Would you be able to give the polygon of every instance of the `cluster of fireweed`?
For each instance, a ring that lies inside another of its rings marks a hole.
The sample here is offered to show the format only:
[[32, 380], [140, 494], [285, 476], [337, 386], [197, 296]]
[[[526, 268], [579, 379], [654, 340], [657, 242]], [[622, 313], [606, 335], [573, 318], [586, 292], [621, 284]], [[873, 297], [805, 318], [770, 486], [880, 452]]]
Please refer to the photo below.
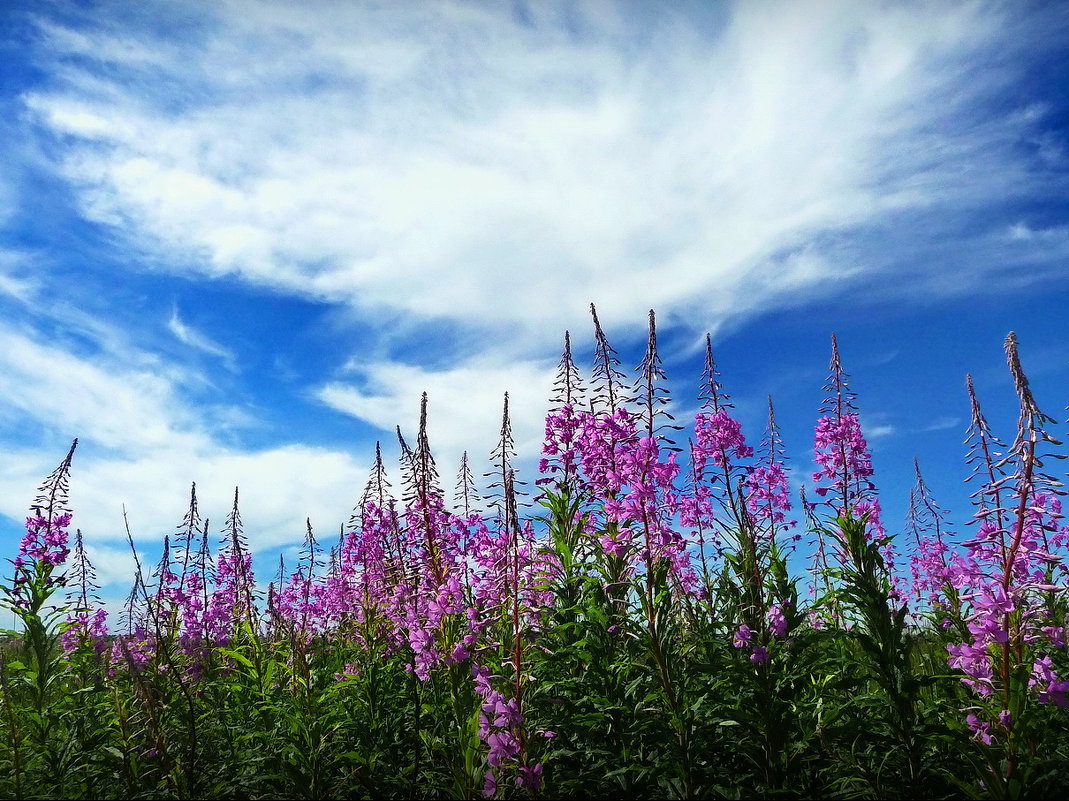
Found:
[[[792, 548], [800, 535], [794, 534], [788, 546], [784, 546], [779, 535], [795, 526], [795, 521], [786, 519], [791, 507], [788, 491], [788, 477], [772, 403], [770, 397], [767, 424], [760, 463], [750, 467], [738, 486], [737, 497], [729, 499], [728, 507], [738, 522], [733, 531], [736, 541], [735, 553], [728, 558], [737, 580], [742, 621], [736, 629], [732, 643], [735, 648], [750, 648], [749, 661], [759, 665], [769, 662], [775, 649], [791, 643], [791, 620], [796, 600], [788, 582], [777, 581], [777, 576], [786, 576], [786, 550]], [[740, 429], [720, 451], [722, 461], [730, 447], [738, 459], [753, 456], [753, 450], [746, 446]], [[728, 468], [723, 473], [725, 481], [732, 476]]]
[[[283, 621], [291, 635], [307, 641], [315, 634], [323, 633], [328, 629], [330, 621], [328, 615], [330, 604], [327, 594], [327, 586], [317, 572], [322, 566], [310, 520], [306, 520], [306, 535], [298, 565], [285, 581], [279, 575], [277, 591], [273, 583], [271, 593], [272, 603], [271, 614], [276, 623]], [[284, 568], [280, 564], [280, 574]]]
[[[486, 627], [500, 616], [509, 588], [506, 571], [511, 544], [504, 532], [490, 529], [478, 514], [462, 516], [446, 510], [439, 493], [406, 505], [401, 515], [394, 514], [392, 504], [383, 507], [369, 500], [354, 517], [360, 522], [346, 534], [333, 569], [326, 576], [313, 575], [309, 565], [302, 564], [274, 596], [274, 613], [289, 624], [340, 630], [359, 634], [362, 625], [374, 621], [376, 635], [384, 638], [392, 651], [404, 643], [413, 653], [412, 671], [425, 681], [434, 667], [466, 660]], [[518, 551], [526, 620], [536, 606], [547, 602], [534, 583], [540, 557], [533, 545], [533, 532], [527, 524]]]
[[[791, 507], [788, 491], [787, 469], [783, 461], [781, 444], [770, 397], [766, 433], [762, 443], [762, 462], [751, 468], [742, 484], [744, 507], [739, 509], [740, 525], [736, 530], [737, 548], [734, 558], [742, 584], [740, 614], [743, 620], [735, 630], [732, 644], [736, 649], [750, 648], [749, 661], [759, 665], [770, 661], [774, 649], [791, 643], [791, 620], [796, 600], [793, 594], [784, 595], [791, 588], [775, 580], [775, 574], [786, 575], [786, 556], [778, 535], [794, 527], [795, 521], [786, 519]], [[741, 431], [731, 444], [737, 455], [746, 453]], [[801, 535], [794, 534], [788, 547], [792, 548]]]
[[[768, 662], [770, 658], [769, 646], [758, 641], [760, 635], [752, 629], [748, 623], [740, 623], [735, 630], [733, 637], [732, 644], [736, 649], [750, 648], [749, 660], [757, 665]], [[788, 637], [789, 629], [788, 620], [782, 605], [778, 604], [771, 604], [767, 612], [767, 631], [770, 636], [783, 641]]]
[[590, 415], [578, 410], [570, 403], [562, 406], [559, 410], [549, 413], [545, 419], [545, 434], [543, 442], [543, 455], [538, 465], [539, 471], [546, 478], [540, 479], [540, 483], [547, 483], [553, 480], [549, 476], [559, 474], [562, 481], [575, 475], [580, 459], [578, 444], [579, 435], [584, 426], [584, 420]]
[[19, 551], [13, 563], [16, 571], [24, 576], [23, 581], [27, 580], [25, 576], [34, 565], [39, 564], [45, 567], [57, 567], [65, 562], [70, 552], [68, 545], [69, 535], [68, 529], [73, 515], [69, 512], [50, 518], [43, 517], [39, 514], [26, 518], [25, 533], [20, 542]]
[[243, 620], [251, 621], [254, 610], [251, 593], [254, 580], [250, 553], [227, 548], [219, 556], [216, 563], [216, 583], [211, 593], [204, 623], [206, 634], [210, 642], [226, 645], [234, 635], [236, 626]]
[[747, 445], [738, 420], [734, 418], [725, 407], [717, 411], [700, 412], [695, 415], [694, 436], [691, 447], [692, 470], [696, 480], [693, 493], [683, 498], [681, 510], [683, 525], [696, 526], [701, 525], [713, 530], [719, 517], [726, 526], [738, 526], [741, 513], [735, 494], [735, 484], [747, 474], [741, 461], [753, 457], [753, 449]]
[[[822, 506], [828, 510], [832, 519], [851, 519], [865, 521], [865, 540], [880, 542], [880, 550], [892, 587], [892, 596], [904, 600], [905, 592], [897, 572], [897, 554], [891, 538], [886, 536], [879, 497], [873, 480], [874, 472], [870, 451], [862, 430], [856, 400], [858, 395], [849, 388], [849, 377], [842, 367], [836, 338], [833, 334], [829, 377], [824, 387], [826, 394], [814, 432], [814, 459], [820, 468], [813, 473], [814, 491], [823, 500], [810, 503], [809, 512], [814, 512]], [[851, 561], [845, 534], [834, 525], [829, 529], [818, 525], [817, 567], [827, 576], [828, 556], [820, 532], [830, 530], [834, 535], [834, 558], [843, 566]]]
[[337, 561], [336, 569], [331, 571], [327, 581], [334, 586], [330, 596], [334, 602], [330, 612], [339, 623], [367, 624], [377, 608], [371, 603], [388, 596], [388, 590], [399, 567], [394, 557], [393, 535], [398, 529], [396, 510], [393, 503], [381, 508], [375, 501], [368, 501], [353, 518], [359, 521], [359, 525], [352, 526], [345, 535]]
[[680, 508], [680, 495], [675, 483], [680, 469], [674, 452], [667, 451], [657, 437], [641, 436], [637, 430], [639, 415], [622, 406], [611, 412], [577, 412], [566, 406], [559, 413], [548, 416], [541, 468], [546, 472], [573, 470], [579, 488], [588, 498], [602, 501], [587, 508], [586, 529], [596, 535], [602, 552], [626, 561], [631, 568], [636, 555], [644, 561], [667, 559], [676, 580], [689, 590], [695, 589], [697, 578], [690, 564], [686, 540], [671, 524], [672, 517]]
[[173, 548], [170, 536], [165, 537], [163, 552], [148, 584], [142, 581], [141, 561], [128, 530], [128, 539], [136, 567], [134, 584], [124, 607], [125, 629], [111, 638], [107, 661], [110, 674], [126, 670], [138, 671], [149, 666], [163, 673], [180, 668], [189, 678], [198, 679], [204, 675], [209, 663], [215, 659], [215, 647], [229, 645], [241, 624], [259, 628], [260, 614], [256, 607], [250, 551], [244, 541], [236, 489], [233, 508], [227, 519], [217, 557], [213, 558], [208, 541], [209, 521], [200, 521], [195, 483], [191, 490], [189, 508], [181, 524]]
[[[69, 476], [73, 457], [78, 442], [75, 438], [64, 460], [43, 482], [31, 507], [32, 514], [26, 519], [24, 535], [21, 539], [16, 557], [11, 562], [15, 571], [10, 586], [2, 586], [6, 597], [3, 602], [22, 621], [25, 631], [22, 644], [29, 662], [34, 666], [37, 676], [35, 697], [39, 712], [43, 706], [53, 664], [51, 653], [56, 638], [52, 626], [53, 612], [47, 606], [58, 588], [66, 583], [67, 575], [57, 571], [65, 562], [70, 553], [68, 528], [73, 515], [67, 505]], [[80, 532], [78, 538], [78, 555], [85, 557]], [[86, 603], [80, 611], [89, 612]]]
[[[732, 416], [730, 400], [720, 387], [707, 337], [706, 372], [702, 393], [707, 403], [694, 419], [688, 490], [682, 492], [676, 485], [681, 470], [655, 421], [657, 397], [656, 341], [652, 315], [650, 345], [642, 366], [643, 378], [633, 390], [646, 404], [633, 411], [634, 398], [613, 385], [608, 344], [599, 336], [599, 352], [603, 361], [600, 397], [605, 405], [611, 397], [616, 404], [603, 411], [577, 411], [572, 404], [564, 403], [548, 415], [541, 467], [548, 480], [567, 481], [595, 503], [587, 503], [583, 513], [587, 532], [596, 538], [601, 551], [628, 564], [624, 575], [662, 558], [668, 560], [674, 585], [687, 594], [700, 594], [710, 581], [706, 545], [718, 546], [724, 535], [744, 527], [760, 530], [766, 550], [776, 531], [794, 523], [785, 519], [790, 506], [788, 478], [782, 459], [782, 445], [773, 427], [774, 442], [759, 465], [747, 464], [755, 452], [745, 441], [739, 421]], [[568, 389], [568, 398], [575, 402], [580, 394], [572, 379], [568, 340], [556, 386]], [[758, 604], [761, 615], [772, 613], [772, 619], [761, 623], [762, 639], [767, 641], [769, 628], [778, 631], [782, 606], [773, 601]], [[706, 582], [700, 580], [692, 562], [696, 544]], [[688, 538], [671, 523], [676, 519], [691, 532]]]
[[753, 456], [753, 449], [746, 444], [739, 421], [732, 417], [725, 408], [715, 412], [698, 413], [695, 418], [694, 430], [695, 436], [695, 467], [700, 472], [704, 471], [707, 465], [711, 461], [719, 473], [730, 473], [733, 459], [746, 459]]
[[406, 642], [403, 629], [398, 623], [406, 618], [403, 610], [409, 594], [404, 575], [404, 549], [402, 529], [395, 501], [384, 494], [373, 499], [367, 498], [354, 515], [337, 560], [337, 568], [328, 577], [328, 609], [333, 621], [343, 632], [353, 637], [367, 649], [379, 648], [386, 654], [392, 654]]
[[10, 594], [13, 603], [20, 608], [29, 609], [34, 601], [35, 595], [45, 591], [50, 595], [54, 588], [62, 584], [62, 577], [54, 575], [54, 569], [65, 562], [70, 552], [68, 545], [69, 535], [68, 529], [73, 515], [69, 512], [50, 517], [35, 514], [26, 518], [24, 535], [20, 542], [18, 553], [13, 561], [15, 573]]
[[401, 516], [395, 513], [392, 499], [382, 505], [370, 500], [354, 515], [354, 524], [331, 557], [330, 569], [324, 574], [316, 554], [316, 543], [309, 524], [302, 561], [286, 580], [272, 585], [270, 614], [276, 623], [305, 639], [334, 630], [347, 632], [368, 646], [372, 637], [390, 653], [403, 645], [411, 649], [412, 658], [407, 667], [422, 680], [428, 679], [432, 669], [445, 660], [447, 643], [442, 640], [444, 618], [464, 612], [464, 601], [461, 582], [460, 545], [465, 527], [443, 507], [440, 497], [432, 496], [406, 506]]
[[[515, 769], [517, 786], [540, 790], [542, 764], [528, 765], [525, 749], [526, 737], [522, 707], [523, 670], [521, 661], [526, 638], [536, 633], [538, 626], [532, 626], [527, 610], [543, 608], [551, 600], [541, 596], [534, 582], [536, 568], [529, 547], [519, 545], [519, 530], [505, 535], [484, 540], [491, 549], [482, 549], [477, 560], [488, 567], [478, 574], [475, 604], [467, 609], [470, 628], [464, 639], [462, 652], [453, 654], [454, 659], [458, 656], [470, 657], [472, 680], [480, 701], [478, 736], [486, 746], [488, 767], [484, 781], [484, 796], [494, 796], [504, 772]], [[493, 676], [483, 660], [510, 650], [512, 680], [506, 683], [503, 677]]]
[[521, 753], [521, 742], [518, 736], [523, 717], [516, 698], [506, 699], [505, 695], [492, 686], [488, 667], [473, 662], [471, 672], [476, 690], [482, 701], [479, 714], [479, 737], [489, 746], [488, 761], [490, 767], [485, 776], [484, 796], [493, 796], [497, 789], [497, 769], [516, 760]]
[[[487, 759], [489, 766], [484, 779], [483, 795], [488, 798], [496, 794], [503, 769], [514, 765], [516, 772], [515, 785], [536, 793], [542, 788], [543, 763], [527, 764], [523, 757], [526, 738], [523, 715], [518, 699], [514, 696], [510, 698], [493, 686], [490, 669], [474, 661], [471, 668], [474, 685], [481, 702], [478, 718], [478, 736], [488, 747]], [[539, 735], [546, 737], [554, 737], [555, 733], [543, 731]]]
[[441, 504], [440, 498], [434, 498], [428, 509], [411, 509], [406, 515], [406, 520], [416, 521], [410, 528], [411, 540], [421, 533], [430, 538], [415, 550], [418, 566], [416, 584], [410, 588], [404, 608], [405, 615], [404, 626], [408, 634], [408, 642], [413, 654], [413, 670], [420, 679], [427, 680], [431, 670], [453, 653], [456, 647], [456, 634], [450, 635], [444, 622], [448, 616], [459, 616], [465, 611], [465, 600], [459, 574], [461, 570], [459, 538], [454, 535], [461, 533], [461, 527], [452, 525], [451, 517]]
[[[4, 701], [10, 713], [12, 700], [8, 670], [21, 674], [18, 694], [30, 701], [32, 711], [23, 723], [34, 735], [39, 745], [44, 746], [56, 716], [50, 708], [56, 678], [62, 667], [56, 652], [64, 625], [56, 623], [67, 609], [63, 604], [57, 608], [50, 602], [57, 589], [66, 583], [68, 576], [59, 570], [70, 554], [68, 529], [73, 515], [68, 507], [68, 486], [72, 460], [78, 442], [75, 438], [65, 458], [42, 484], [34, 501], [16, 557], [11, 562], [15, 570], [9, 585], [2, 585], [5, 597], [2, 601], [22, 623], [23, 632], [13, 645], [20, 653], [18, 661], [12, 662], [0, 657]], [[79, 553], [84, 556], [80, 533], [78, 539]]]
[[[68, 547], [68, 529], [72, 517], [71, 512], [57, 508], [61, 502], [57, 499], [57, 503], [33, 507], [34, 514], [26, 518], [26, 528], [13, 563], [14, 575], [10, 587], [3, 587], [6, 596], [5, 603], [21, 620], [25, 628], [23, 643], [29, 663], [36, 669], [37, 679], [35, 696], [38, 704], [43, 706], [45, 689], [49, 680], [53, 636], [48, 621], [49, 614], [47, 607], [52, 596], [65, 583], [66, 575], [56, 572], [64, 563], [70, 551]], [[77, 618], [67, 624], [73, 628], [79, 624]], [[69, 469], [70, 453], [65, 464]], [[49, 488], [47, 481], [43, 492]]]
[[869, 450], [857, 413], [844, 413], [837, 419], [826, 414], [818, 419], [814, 436], [814, 460], [821, 468], [813, 474], [816, 493], [823, 498], [831, 494], [837, 514], [850, 514], [857, 518], [867, 514], [870, 527], [882, 533], [882, 526], [879, 521], [879, 504], [870, 478], [874, 473]]
[[[674, 481], [679, 469], [673, 452], [662, 458], [662, 449], [656, 438], [636, 435], [633, 417], [621, 408], [612, 418], [605, 416], [588, 427], [581, 444], [584, 469], [590, 483], [602, 491], [604, 524], [615, 523], [601, 538], [601, 546], [607, 552], [620, 557], [631, 554], [638, 536], [644, 536], [643, 553], [645, 561], [668, 558], [678, 576], [686, 567], [684, 541], [669, 524], [669, 517], [664, 511], [674, 509], [678, 502]], [[606, 459], [605, 451], [611, 447], [611, 455]]]
[[470, 533], [465, 521], [446, 511], [439, 496], [435, 495], [422, 502], [406, 507], [402, 541], [406, 544], [403, 569], [399, 574], [399, 586], [394, 587], [391, 600], [384, 605], [383, 612], [403, 637], [413, 656], [409, 668], [424, 682], [436, 666], [445, 663], [453, 664], [467, 657], [480, 628], [479, 615], [465, 613], [473, 608], [473, 598], [465, 595], [465, 583], [471, 583], [466, 574], [465, 551], [473, 544], [477, 556], [488, 544], [485, 537], [476, 538], [476, 543], [469, 543]]
[[[424, 399], [417, 449], [409, 450], [402, 439], [405, 501], [399, 514], [389, 490], [380, 454], [360, 504], [331, 559], [325, 576], [315, 566], [315, 541], [308, 532], [302, 564], [276, 591], [270, 590], [272, 620], [285, 630], [302, 632], [305, 639], [314, 632], [334, 632], [389, 653], [403, 649], [409, 657], [405, 667], [420, 681], [429, 681], [436, 670], [468, 662], [475, 666], [513, 640], [516, 659], [541, 624], [541, 609], [552, 602], [543, 577], [552, 569], [552, 558], [536, 547], [532, 524], [515, 520], [514, 476], [504, 463], [503, 507], [512, 507], [511, 516], [500, 510], [494, 526], [467, 505], [475, 496], [464, 486], [466, 508], [460, 513], [447, 510], [426, 440]], [[517, 782], [533, 785], [542, 767], [526, 765], [521, 753], [508, 748], [509, 736], [517, 739], [520, 720], [511, 720], [503, 731], [493, 725], [498, 713], [480, 731], [491, 767], [486, 781], [495, 784], [504, 769], [516, 762]], [[508, 698], [504, 687], [496, 692], [519, 711], [519, 669], [513, 669], [517, 676]], [[478, 691], [485, 691], [485, 683], [477, 670], [472, 676]]]
[[596, 538], [601, 552], [615, 561], [619, 580], [662, 559], [668, 560], [674, 580], [688, 586], [696, 583], [686, 556], [687, 541], [669, 524], [679, 504], [674, 482], [680, 468], [660, 431], [659, 418], [668, 414], [657, 407], [668, 402], [664, 390], [656, 384], [663, 376], [657, 355], [654, 315], [650, 314], [650, 344], [640, 369], [642, 377], [634, 391], [645, 396], [645, 405], [637, 403], [623, 384], [623, 376], [616, 368], [618, 361], [591, 306], [595, 328], [596, 360], [589, 410], [579, 411], [576, 405], [585, 394], [571, 358], [570, 339], [565, 335], [565, 348], [554, 384], [559, 405], [547, 415], [539, 484], [555, 482], [562, 491], [579, 493], [584, 502], [577, 512], [587, 533]]
[[740, 422], [732, 414], [733, 404], [721, 385], [712, 350], [711, 339], [707, 334], [704, 372], [699, 394], [703, 401], [702, 409], [695, 415], [690, 451], [693, 490], [681, 500], [683, 525], [697, 526], [731, 528], [741, 525], [743, 510], [738, 506], [737, 485], [753, 475], [745, 461], [753, 457], [754, 451], [746, 442]]
[[1055, 420], [1039, 411], [1020, 363], [1015, 336], [1011, 332], [1006, 342], [1007, 357], [1021, 406], [1016, 439], [1005, 456], [982, 413], [970, 377], [967, 383], [972, 407], [969, 461], [982, 486], [973, 494], [978, 530], [964, 545], [964, 551], [949, 558], [942, 572], [961, 604], [969, 638], [948, 645], [949, 665], [962, 671], [962, 682], [972, 690], [978, 704], [968, 710], [966, 720], [976, 739], [988, 745], [998, 743], [1005, 751], [1003, 780], [1009, 780], [1032, 746], [1019, 743], [1016, 734], [1029, 711], [1029, 695], [1039, 704], [1069, 705], [1069, 682], [1059, 676], [1052, 657], [1066, 648], [1066, 633], [1058, 615], [1057, 600], [1066, 591], [1064, 560], [1069, 531], [1061, 522], [1061, 482], [1042, 471], [1046, 458], [1063, 458], [1049, 449], [1060, 444], [1044, 427]]
[[745, 482], [747, 510], [756, 521], [763, 523], [793, 525], [795, 521], [788, 521], [786, 515], [791, 509], [787, 471], [782, 464], [757, 465], [747, 477]]
[[[407, 667], [419, 680], [428, 681], [435, 669], [471, 660], [477, 653], [499, 647], [503, 622], [518, 597], [517, 622], [528, 638], [540, 621], [540, 610], [553, 601], [545, 589], [546, 558], [536, 546], [530, 521], [520, 524], [513, 537], [502, 528], [491, 529], [478, 513], [456, 514], [446, 509], [439, 490], [414, 494], [398, 515], [395, 500], [383, 491], [383, 474], [374, 479], [324, 572], [319, 546], [308, 523], [304, 549], [297, 570], [270, 585], [267, 611], [270, 632], [292, 635], [300, 646], [317, 634], [340, 636], [392, 653], [403, 647], [410, 655]], [[167, 539], [152, 585], [133, 589], [129, 631], [114, 640], [110, 655], [111, 671], [152, 667], [164, 671], [181, 666], [192, 679], [200, 678], [207, 649], [230, 642], [241, 620], [260, 626], [252, 591], [251, 557], [231, 527], [213, 567], [205, 558], [176, 556]], [[534, 783], [537, 771], [523, 763], [517, 766], [519, 780]], [[199, 525], [193, 492], [185, 527]]]
[[693, 435], [689, 444], [689, 460], [688, 487], [679, 498], [679, 516], [681, 525], [689, 529], [691, 540], [697, 543], [703, 578], [702, 594], [708, 598], [710, 591], [709, 547], [722, 552], [724, 538], [730, 538], [745, 522], [736, 489], [747, 476], [748, 468], [742, 461], [753, 457], [753, 449], [746, 443], [739, 421], [732, 416], [733, 405], [721, 386], [712, 351], [711, 337], [707, 334], [704, 373], [699, 392], [704, 405], [694, 418]]
[[[137, 580], [128, 605], [127, 632], [113, 639], [109, 655], [109, 673], [114, 674], [123, 670], [138, 671], [150, 665], [160, 672], [166, 672], [170, 669], [169, 656], [174, 643], [184, 639], [190, 645], [198, 635], [183, 629], [192, 617], [185, 609], [187, 598], [180, 588], [180, 575], [173, 570], [169, 537], [165, 537], [162, 557], [153, 573], [155, 585], [152, 590]], [[186, 670], [199, 674], [200, 668], [187, 663]], [[135, 596], [140, 587], [140, 598]]]
[[74, 651], [86, 643], [100, 655], [108, 648], [107, 639], [109, 632], [107, 621], [108, 611], [103, 608], [98, 608], [92, 611], [68, 613], [67, 625], [61, 636], [61, 642], [65, 651]]
[[61, 635], [61, 644], [65, 651], [71, 652], [87, 646], [98, 656], [104, 653], [108, 647], [107, 639], [109, 632], [107, 621], [107, 612], [100, 604], [95, 569], [87, 555], [81, 530], [77, 530], [74, 555], [67, 577], [67, 611], [66, 624]]
[[711, 341], [707, 336], [704, 374], [700, 392], [704, 407], [695, 415], [694, 434], [690, 444], [690, 488], [680, 501], [680, 522], [692, 528], [708, 587], [709, 570], [705, 547], [707, 542], [715, 543], [725, 564], [720, 576], [730, 593], [734, 607], [729, 613], [736, 622], [730, 640], [734, 648], [748, 651], [748, 659], [756, 665], [767, 663], [776, 647], [789, 641], [788, 613], [796, 601], [772, 577], [785, 570], [785, 555], [778, 535], [795, 524], [786, 517], [791, 508], [787, 470], [782, 445], [770, 397], [768, 408], [768, 423], [758, 459], [745, 438], [740, 421], [733, 414], [733, 404], [721, 385], [712, 352]]
[[913, 535], [914, 549], [910, 557], [910, 571], [914, 598], [922, 608], [926, 606], [941, 629], [948, 629], [961, 619], [961, 597], [951, 582], [951, 561], [955, 557], [950, 541], [954, 533], [945, 526], [947, 512], [938, 506], [925, 483], [917, 458], [914, 462], [916, 482], [910, 493], [906, 529]]
[[[1065, 628], [1055, 624], [1049, 603], [1050, 597], [1064, 589], [1064, 582], [1053, 582], [1051, 572], [1057, 558], [1050, 550], [1054, 546], [1064, 546], [1068, 530], [1053, 523], [1060, 517], [1060, 504], [1048, 494], [1036, 493], [1020, 524], [1014, 524], [1013, 542], [1008, 547], [1006, 533], [990, 521], [982, 522], [975, 536], [964, 544], [966, 554], [956, 554], [943, 573], [966, 607], [969, 641], [948, 645], [950, 666], [963, 671], [962, 681], [984, 700], [1002, 708], [997, 710], [999, 726], [1008, 730], [1013, 713], [1011, 708], [1013, 668], [1024, 660], [1031, 660], [1031, 674], [1027, 686], [1035, 691], [1037, 702], [1068, 706], [1069, 681], [1059, 680], [1048, 651], [1066, 648]], [[991, 721], [971, 713], [968, 720], [978, 739], [990, 744], [993, 736]]]

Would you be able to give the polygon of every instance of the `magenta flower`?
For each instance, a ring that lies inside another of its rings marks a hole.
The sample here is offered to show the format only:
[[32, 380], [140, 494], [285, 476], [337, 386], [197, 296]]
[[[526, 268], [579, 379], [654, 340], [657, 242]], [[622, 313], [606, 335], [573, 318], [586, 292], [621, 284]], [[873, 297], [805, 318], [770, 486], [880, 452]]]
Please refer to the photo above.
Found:
[[699, 412], [695, 417], [696, 468], [699, 472], [703, 472], [710, 459], [717, 468], [731, 468], [732, 459], [746, 459], [753, 456], [753, 449], [748, 446], [741, 431], [741, 424], [729, 414], [726, 409], [715, 412]]
[[767, 663], [770, 659], [770, 655], [766, 646], [759, 645], [754, 647], [749, 659], [752, 663], [759, 664]]
[[782, 638], [787, 636], [788, 630], [788, 621], [780, 605], [774, 604], [768, 609], [769, 625], [769, 631], [773, 636]]
[[788, 480], [784, 469], [780, 464], [756, 466], [746, 478], [746, 501], [748, 510], [757, 522], [786, 523], [785, 513], [791, 509]]
[[973, 739], [981, 742], [986, 745], [991, 745], [993, 741], [991, 733], [991, 723], [982, 721], [974, 714], [969, 714], [966, 719], [966, 722], [973, 734]]
[[750, 642], [753, 636], [750, 627], [745, 624], [740, 624], [736, 629], [733, 640], [733, 647], [740, 649], [746, 647]]

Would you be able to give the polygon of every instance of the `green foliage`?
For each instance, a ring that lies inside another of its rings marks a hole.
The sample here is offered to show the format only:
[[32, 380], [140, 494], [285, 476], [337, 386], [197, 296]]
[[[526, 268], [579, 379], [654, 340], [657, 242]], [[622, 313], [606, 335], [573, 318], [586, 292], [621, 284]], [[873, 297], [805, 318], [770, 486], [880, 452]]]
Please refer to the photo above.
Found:
[[[542, 610], [536, 641], [528, 638], [524, 652], [524, 707], [528, 760], [543, 764], [546, 797], [697, 798], [947, 798], [1004, 792], [1039, 798], [1065, 791], [1069, 736], [1058, 708], [1048, 704], [1030, 717], [1029, 741], [1040, 743], [1011, 787], [983, 788], [975, 780], [998, 755], [971, 741], [961, 713], [971, 703], [957, 676], [946, 669], [946, 633], [924, 620], [913, 621], [896, 595], [881, 551], [887, 540], [867, 540], [865, 519], [839, 518], [820, 533], [842, 554], [821, 582], [830, 592], [806, 605], [778, 547], [740, 529], [709, 597], [680, 593], [663, 561], [630, 569], [600, 550], [585, 526], [582, 500], [567, 489], [544, 497], [546, 541], [560, 568], [543, 579], [555, 602]], [[408, 647], [366, 638], [375, 621], [324, 636], [281, 630], [271, 637], [246, 621], [227, 644], [211, 651], [200, 672], [191, 673], [180, 644], [168, 639], [144, 665], [127, 656], [114, 666], [87, 645], [64, 655], [58, 647], [59, 618], [40, 605], [23, 616], [24, 630], [0, 645], [0, 796], [18, 798], [481, 798], [487, 758], [478, 735], [479, 705], [467, 661], [440, 667], [424, 682], [413, 676]], [[745, 623], [768, 650], [766, 662], [733, 643], [733, 634]], [[768, 613], [775, 604], [784, 614], [783, 630], [769, 628]], [[527, 790], [502, 782], [498, 797], [528, 796]], [[832, 609], [840, 624], [816, 625]], [[504, 647], [500, 669], [510, 676]]]

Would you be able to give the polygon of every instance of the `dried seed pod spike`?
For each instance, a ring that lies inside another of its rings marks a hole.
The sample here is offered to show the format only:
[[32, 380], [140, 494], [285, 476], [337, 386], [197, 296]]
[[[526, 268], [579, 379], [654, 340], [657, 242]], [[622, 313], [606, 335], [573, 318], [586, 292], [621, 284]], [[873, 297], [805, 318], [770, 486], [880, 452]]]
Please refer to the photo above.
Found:
[[39, 516], [50, 522], [59, 516], [71, 511], [68, 507], [69, 481], [72, 460], [79, 441], [75, 437], [66, 456], [57, 467], [44, 481], [40, 486], [32, 506], [32, 511]]
[[614, 414], [618, 409], [632, 400], [624, 394], [623, 388], [626, 378], [618, 369], [620, 362], [616, 352], [609, 343], [598, 318], [595, 306], [591, 302], [590, 309], [595, 329], [595, 360], [592, 383], [595, 389], [590, 400], [591, 409], [601, 406], [605, 406], [609, 414]]
[[575, 408], [581, 405], [585, 392], [578, 367], [574, 363], [569, 332], [565, 331], [564, 349], [559, 363], [550, 401], [552, 411], [559, 411], [564, 405], [569, 405]]
[[657, 417], [664, 417], [671, 421], [675, 418], [663, 407], [670, 403], [669, 390], [662, 384], [667, 379], [658, 350], [655, 311], [650, 309], [648, 319], [648, 334], [647, 347], [642, 361], [637, 370], [640, 374], [635, 391], [642, 408], [642, 414], [647, 437], [652, 438], [657, 437], [672, 450], [679, 451], [679, 448], [671, 447], [676, 443], [659, 432], [664, 429], [680, 430], [680, 426], [670, 423], [658, 424]]
[[705, 360], [702, 384], [699, 391], [699, 399], [703, 401], [702, 406], [703, 410], [716, 413], [724, 409], [734, 408], [729, 396], [723, 389], [719, 379], [720, 375], [715, 362], [711, 341], [711, 335], [707, 332], [705, 342]]

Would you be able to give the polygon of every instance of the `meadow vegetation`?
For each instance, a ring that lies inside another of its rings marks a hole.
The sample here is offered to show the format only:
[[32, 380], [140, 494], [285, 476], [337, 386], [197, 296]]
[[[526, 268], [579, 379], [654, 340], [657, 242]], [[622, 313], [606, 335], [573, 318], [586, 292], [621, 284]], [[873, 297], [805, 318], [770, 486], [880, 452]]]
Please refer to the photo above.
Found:
[[834, 338], [825, 401], [817, 416], [809, 497], [796, 498], [770, 398], [764, 437], [746, 440], [707, 344], [699, 413], [684, 426], [673, 419], [651, 311], [648, 345], [634, 381], [625, 376], [594, 312], [594, 370], [585, 379], [574, 362], [567, 334], [548, 414], [538, 480], [524, 486], [517, 475], [507, 395], [487, 487], [481, 491], [465, 454], [455, 488], [440, 480], [428, 439], [426, 395], [415, 443], [400, 438], [402, 457], [395, 489], [378, 450], [370, 478], [347, 524], [324, 545], [309, 524], [299, 563], [257, 583], [236, 493], [222, 528], [202, 518], [194, 485], [187, 513], [154, 569], [140, 562], [121, 614], [107, 615], [66, 498], [76, 443], [35, 497], [4, 596], [20, 625], [0, 645], [0, 796], [15, 798], [408, 798], [412, 797], [835, 798], [1043, 798], [1069, 791], [1069, 659], [1066, 652], [1066, 527], [1061, 516], [1056, 425], [1036, 404], [1011, 333], [1005, 350], [1021, 408], [1017, 429], [1007, 445], [989, 427], [971, 383], [967, 462], [975, 504], [967, 531], [953, 532], [918, 470], [906, 524], [888, 532], [858, 411]]

